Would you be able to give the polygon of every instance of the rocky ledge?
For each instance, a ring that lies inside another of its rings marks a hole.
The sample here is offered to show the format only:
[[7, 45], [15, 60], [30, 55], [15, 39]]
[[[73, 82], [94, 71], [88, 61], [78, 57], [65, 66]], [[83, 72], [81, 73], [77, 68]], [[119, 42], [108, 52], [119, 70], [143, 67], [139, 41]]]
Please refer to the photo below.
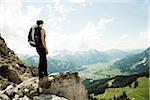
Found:
[[[17, 85], [13, 83], [12, 83], [6, 87], [1, 88], [0, 93], [0, 99], [13, 100], [88, 100], [87, 93], [87, 89], [86, 91], [84, 84], [83, 86], [82, 80], [78, 77], [78, 73], [61, 73], [57, 75], [50, 75], [46, 77], [40, 79], [37, 77], [33, 77], [29, 79], [24, 81]], [[58, 99], [53, 99], [56, 98]]]

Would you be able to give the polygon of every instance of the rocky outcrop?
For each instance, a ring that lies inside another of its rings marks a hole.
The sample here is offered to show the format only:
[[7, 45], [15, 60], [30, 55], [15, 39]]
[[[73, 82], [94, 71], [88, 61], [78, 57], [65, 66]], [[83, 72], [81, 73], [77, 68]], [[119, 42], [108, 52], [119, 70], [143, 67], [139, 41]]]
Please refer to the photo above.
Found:
[[79, 78], [78, 73], [61, 73], [57, 75], [50, 75], [41, 79], [38, 78], [38, 73], [37, 67], [30, 65], [26, 64], [18, 58], [14, 51], [8, 48], [6, 44], [4, 39], [0, 36], [0, 100], [88, 100], [87, 91], [84, 86], [81, 79]]
[[13, 82], [18, 84], [25, 80], [38, 75], [37, 73], [38, 71], [37, 67], [35, 67], [31, 65], [26, 64], [18, 58], [16, 54], [15, 55], [14, 51], [7, 47], [7, 45], [4, 39], [0, 36], [0, 76], [2, 76], [4, 78], [8, 79], [9, 82]]
[[43, 98], [49, 98], [49, 100], [54, 100], [51, 98], [60, 98], [55, 100], [88, 100], [87, 91], [84, 86], [81, 79], [79, 78], [77, 73], [64, 73], [62, 74], [57, 75], [53, 75], [46, 77], [45, 77], [39, 80], [39, 78], [37, 77], [33, 77], [23, 82], [18, 85], [16, 85], [13, 83], [8, 86], [3, 91], [2, 89], [1, 93], [6, 99], [6, 96], [11, 99], [13, 100], [17, 100], [20, 98], [29, 98], [26, 100], [46, 100]]
[[1, 76], [8, 79], [8, 81], [10, 81], [18, 84], [22, 82], [22, 81], [17, 72], [15, 72], [17, 71], [13, 69], [9, 69], [9, 65], [2, 65], [0, 68]]
[[39, 80], [39, 87], [41, 87], [42, 88], [44, 93], [48, 93], [53, 94], [60, 96], [62, 96], [70, 100], [85, 100], [89, 99], [87, 97], [87, 91], [84, 86], [81, 79], [79, 78], [78, 73], [68, 73], [64, 74], [62, 73], [59, 75], [52, 76], [50, 77], [46, 77], [42, 79]]
[[10, 55], [8, 54], [9, 52], [9, 48], [7, 48], [6, 44], [3, 38], [0, 36], [0, 54], [1, 56], [6, 55]]

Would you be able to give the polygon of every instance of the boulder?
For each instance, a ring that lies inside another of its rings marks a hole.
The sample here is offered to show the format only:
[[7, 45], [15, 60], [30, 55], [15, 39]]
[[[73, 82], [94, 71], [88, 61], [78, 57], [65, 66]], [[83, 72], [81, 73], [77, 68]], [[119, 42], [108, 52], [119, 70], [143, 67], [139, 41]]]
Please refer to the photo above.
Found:
[[40, 94], [51, 94], [56, 95], [60, 97], [63, 97], [69, 100], [88, 100], [87, 91], [84, 86], [81, 79], [79, 78], [77, 73], [63, 73], [65, 74], [54, 75], [45, 77], [41, 79], [40, 79], [37, 77], [29, 78], [31, 79], [27, 80], [16, 86], [14, 90], [15, 94], [19, 94], [19, 97], [24, 97], [22, 96], [27, 95], [29, 98], [33, 99], [33, 97], [38, 96], [40, 96]]
[[13, 91], [15, 87], [15, 86], [16, 85], [12, 84], [8, 86], [4, 91], [5, 94], [7, 94], [7, 96], [12, 97], [14, 94], [13, 95]]
[[7, 46], [3, 38], [1, 36], [0, 39], [0, 55], [5, 55], [3, 56], [8, 55], [9, 51], [8, 53], [8, 50]]
[[12, 100], [5, 94], [1, 94], [0, 96], [0, 100]]
[[0, 75], [3, 77], [8, 79], [8, 81], [13, 82], [18, 84], [22, 82], [22, 81], [19, 76], [17, 72], [16, 71], [16, 70], [8, 68], [11, 66], [7, 65], [2, 65], [0, 68]]
[[53, 94], [60, 96], [62, 96], [70, 100], [88, 100], [87, 94], [87, 90], [86, 90], [84, 85], [83, 84], [82, 80], [79, 78], [78, 73], [66, 73], [64, 74], [62, 73], [59, 75], [52, 76], [55, 78], [51, 80], [50, 81], [48, 77], [43, 78], [39, 80], [39, 87], [42, 87], [43, 88], [43, 92]]

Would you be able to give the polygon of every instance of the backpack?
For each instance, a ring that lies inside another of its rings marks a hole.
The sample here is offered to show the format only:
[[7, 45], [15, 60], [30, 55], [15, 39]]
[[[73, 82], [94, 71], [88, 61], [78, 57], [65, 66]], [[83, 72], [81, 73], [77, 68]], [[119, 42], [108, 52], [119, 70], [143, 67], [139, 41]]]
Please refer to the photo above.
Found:
[[[38, 43], [37, 44], [38, 40], [37, 37], [38, 37], [36, 33], [37, 33], [37, 29], [38, 27], [39, 26], [35, 25], [31, 27], [29, 31], [28, 37], [28, 41], [29, 43], [32, 47], [36, 47]], [[35, 39], [35, 37], [36, 37], [36, 38]]]

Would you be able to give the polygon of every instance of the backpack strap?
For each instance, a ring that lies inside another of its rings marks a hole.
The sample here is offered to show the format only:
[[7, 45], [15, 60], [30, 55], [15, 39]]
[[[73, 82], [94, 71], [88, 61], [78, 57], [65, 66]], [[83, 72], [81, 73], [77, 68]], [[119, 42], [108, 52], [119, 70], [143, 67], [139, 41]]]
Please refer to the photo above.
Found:
[[35, 32], [35, 28], [39, 26], [38, 25], [34, 25], [33, 27], [32, 25], [32, 30], [31, 37], [32, 35], [32, 40], [35, 41], [34, 36]]

